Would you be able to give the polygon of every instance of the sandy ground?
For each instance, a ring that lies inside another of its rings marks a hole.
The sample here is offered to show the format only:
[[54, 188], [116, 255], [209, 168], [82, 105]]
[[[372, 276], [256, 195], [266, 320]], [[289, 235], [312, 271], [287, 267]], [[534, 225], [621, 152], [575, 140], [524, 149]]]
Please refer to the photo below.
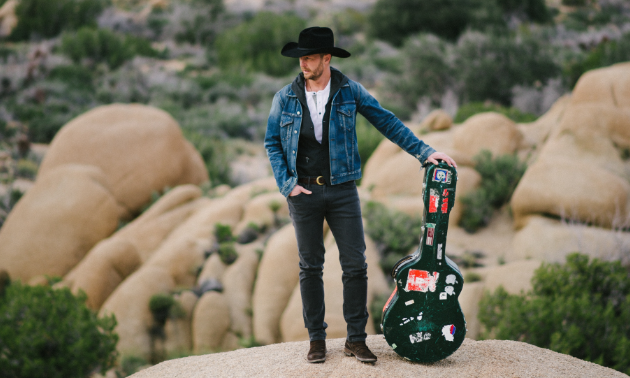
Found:
[[309, 344], [307, 341], [275, 344], [263, 347], [245, 349], [229, 352], [189, 357], [167, 361], [141, 371], [131, 376], [132, 378], [225, 377], [385, 377], [391, 378], [396, 377], [534, 377], [629, 377], [620, 372], [568, 356], [520, 342], [491, 340], [478, 342], [467, 338], [458, 351], [444, 360], [431, 364], [412, 363], [401, 358], [389, 347], [382, 335], [368, 336], [367, 344], [378, 357], [378, 361], [373, 364], [361, 363], [353, 357], [346, 357], [343, 351], [344, 339], [332, 339], [327, 342], [327, 362], [319, 364], [310, 364], [305, 359]]

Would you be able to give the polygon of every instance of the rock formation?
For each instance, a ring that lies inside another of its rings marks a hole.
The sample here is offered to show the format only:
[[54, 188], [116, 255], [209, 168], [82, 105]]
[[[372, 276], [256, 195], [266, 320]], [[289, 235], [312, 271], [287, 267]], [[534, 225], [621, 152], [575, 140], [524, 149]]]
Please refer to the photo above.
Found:
[[343, 351], [344, 339], [327, 340], [327, 361], [321, 364], [309, 364], [305, 358], [308, 348], [308, 341], [283, 343], [263, 347], [170, 360], [141, 371], [131, 376], [133, 378], [160, 378], [183, 376], [192, 378], [211, 377], [346, 377], [350, 378], [377, 377], [389, 378], [426, 377], [555, 377], [559, 378], [574, 377], [623, 378], [627, 375], [605, 367], [562, 354], [521, 342], [492, 340], [484, 341], [465, 340], [461, 347], [452, 355], [441, 361], [430, 364], [412, 363], [401, 358], [391, 349], [382, 336], [368, 336], [367, 343], [379, 358], [375, 364], [361, 363], [353, 357], [346, 357]]

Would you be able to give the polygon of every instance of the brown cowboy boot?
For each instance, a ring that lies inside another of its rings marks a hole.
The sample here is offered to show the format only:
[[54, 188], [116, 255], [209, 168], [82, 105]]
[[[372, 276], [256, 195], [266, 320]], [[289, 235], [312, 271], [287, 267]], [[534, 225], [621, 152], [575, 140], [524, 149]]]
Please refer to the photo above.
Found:
[[351, 356], [354, 355], [359, 361], [364, 362], [374, 362], [378, 359], [369, 349], [364, 341], [350, 342], [347, 339], [345, 343], [344, 351], [347, 356]]
[[324, 362], [326, 359], [326, 344], [325, 340], [315, 340], [310, 342], [310, 349], [307, 356], [307, 361], [311, 363]]

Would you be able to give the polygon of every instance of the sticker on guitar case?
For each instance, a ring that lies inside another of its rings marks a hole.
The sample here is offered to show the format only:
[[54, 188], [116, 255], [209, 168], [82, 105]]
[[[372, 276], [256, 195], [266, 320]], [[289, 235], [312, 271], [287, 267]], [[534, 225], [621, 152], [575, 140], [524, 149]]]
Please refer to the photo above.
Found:
[[443, 293], [440, 293], [439, 299], [442, 300], [446, 300], [448, 296], [446, 292], [441, 292]]
[[435, 272], [431, 275], [426, 271], [418, 270], [414, 269], [410, 269], [408, 275], [405, 291], [415, 291], [426, 292], [428, 291], [435, 292], [436, 288], [436, 284], [439, 276], [439, 272]]
[[435, 229], [435, 224], [429, 223], [426, 224], [427, 232], [426, 245], [432, 246], [433, 244]]
[[429, 209], [429, 213], [436, 213], [438, 208], [439, 201], [440, 195], [439, 197], [439, 192], [435, 189], [430, 189]]
[[443, 198], [441, 208], [441, 212], [445, 214], [448, 212], [448, 190], [446, 189], [444, 189], [443, 194]]
[[442, 259], [442, 244], [438, 244], [437, 255], [437, 259], [440, 260]]
[[433, 181], [437, 182], [446, 183], [451, 183], [451, 176], [449, 171], [445, 169], [435, 169], [433, 177]]
[[456, 281], [456, 276], [453, 274], [449, 274], [446, 278], [446, 284], [454, 284], [458, 281]]
[[427, 332], [426, 331], [423, 336], [423, 333], [424, 332], [417, 332], [417, 333], [409, 335], [410, 341], [412, 344], [417, 342], [421, 342], [424, 340], [428, 340], [431, 338], [431, 334]]
[[454, 341], [454, 336], [456, 329], [456, 327], [455, 326], [451, 324], [452, 325], [445, 325], [442, 329], [442, 333], [447, 341]]

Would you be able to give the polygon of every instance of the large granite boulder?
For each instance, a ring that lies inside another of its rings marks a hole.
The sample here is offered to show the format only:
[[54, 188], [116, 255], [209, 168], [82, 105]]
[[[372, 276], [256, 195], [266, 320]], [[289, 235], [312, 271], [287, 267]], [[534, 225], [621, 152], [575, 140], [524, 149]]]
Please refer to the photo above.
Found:
[[86, 165], [64, 165], [40, 175], [35, 186], [28, 191], [16, 205], [0, 230], [0, 266], [7, 270], [12, 278], [27, 281], [36, 276], [44, 275], [55, 276], [63, 276], [77, 264], [93, 246], [116, 230], [119, 219], [125, 212], [109, 189], [109, 181], [100, 168]]
[[152, 192], [160, 192], [166, 188], [188, 183], [199, 184], [209, 180], [201, 155], [184, 138], [176, 121], [163, 110], [139, 104], [114, 104], [95, 108], [70, 121], [56, 135], [39, 169], [40, 174], [45, 174], [56, 167], [67, 164], [81, 164], [99, 167], [105, 174], [113, 196], [119, 203], [133, 213], [150, 201]]

